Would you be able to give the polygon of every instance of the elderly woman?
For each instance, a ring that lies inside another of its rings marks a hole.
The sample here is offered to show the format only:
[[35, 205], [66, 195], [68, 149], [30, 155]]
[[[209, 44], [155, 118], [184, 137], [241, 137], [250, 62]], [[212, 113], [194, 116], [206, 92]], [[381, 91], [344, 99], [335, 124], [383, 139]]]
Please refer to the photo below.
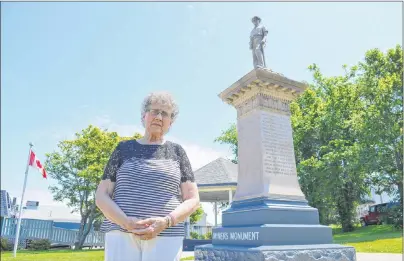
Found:
[[151, 94], [144, 99], [141, 114], [141, 119], [145, 129], [145, 135], [140, 139], [120, 142], [112, 154], [106, 167], [103, 176], [96, 193], [96, 203], [106, 217], [101, 227], [102, 232], [106, 232], [105, 241], [105, 261], [171, 261], [180, 260], [184, 235], [184, 220], [192, 214], [199, 206], [199, 195], [189, 160], [183, 148], [179, 144], [164, 140], [164, 135], [168, 132], [178, 113], [178, 107], [170, 94], [160, 92]]

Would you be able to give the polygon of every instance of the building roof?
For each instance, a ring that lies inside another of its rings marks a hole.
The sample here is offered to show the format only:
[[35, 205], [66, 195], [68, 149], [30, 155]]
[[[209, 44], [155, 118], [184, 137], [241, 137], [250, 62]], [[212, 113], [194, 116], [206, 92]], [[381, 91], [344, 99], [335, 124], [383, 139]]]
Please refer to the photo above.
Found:
[[198, 187], [217, 186], [222, 186], [220, 185], [229, 186], [236, 186], [237, 182], [238, 168], [237, 166], [238, 165], [227, 159], [219, 158], [215, 160], [200, 168], [194, 172], [196, 182], [198, 185]]
[[234, 191], [237, 185], [238, 165], [227, 159], [219, 158], [200, 168], [194, 172], [196, 182], [198, 186], [200, 199], [201, 202], [210, 202], [229, 201], [229, 190], [231, 189], [234, 196]]
[[74, 213], [74, 214], [71, 213], [71, 209], [69, 207], [62, 205], [39, 205], [37, 208], [33, 209], [28, 208], [23, 210], [22, 218], [28, 219], [32, 219], [51, 220], [61, 222], [80, 222], [80, 215]]

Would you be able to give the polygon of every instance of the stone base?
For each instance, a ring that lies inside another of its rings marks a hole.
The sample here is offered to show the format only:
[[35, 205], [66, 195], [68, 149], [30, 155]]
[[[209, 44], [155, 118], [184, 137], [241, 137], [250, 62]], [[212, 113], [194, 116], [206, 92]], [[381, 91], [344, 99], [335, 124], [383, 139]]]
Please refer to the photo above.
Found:
[[195, 261], [356, 261], [356, 253], [354, 248], [335, 244], [303, 245], [279, 246], [262, 246], [253, 248], [229, 246], [217, 246], [211, 245], [202, 245], [195, 247]]

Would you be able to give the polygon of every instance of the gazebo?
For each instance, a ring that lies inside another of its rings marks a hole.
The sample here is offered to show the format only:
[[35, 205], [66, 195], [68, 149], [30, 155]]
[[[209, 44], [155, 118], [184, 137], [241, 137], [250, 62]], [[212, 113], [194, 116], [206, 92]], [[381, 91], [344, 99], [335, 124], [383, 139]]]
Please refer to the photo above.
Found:
[[231, 202], [237, 186], [238, 165], [227, 159], [219, 158], [200, 168], [194, 172], [196, 182], [198, 186], [199, 194], [201, 202], [214, 202], [215, 226], [217, 226], [217, 217], [218, 211], [217, 202]]

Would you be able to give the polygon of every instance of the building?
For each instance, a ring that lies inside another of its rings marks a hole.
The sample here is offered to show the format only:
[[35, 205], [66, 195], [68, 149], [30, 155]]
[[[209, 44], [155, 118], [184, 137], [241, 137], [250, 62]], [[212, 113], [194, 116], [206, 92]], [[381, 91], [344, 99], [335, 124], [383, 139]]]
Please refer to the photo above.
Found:
[[28, 201], [26, 205], [23, 210], [22, 217], [24, 219], [49, 220], [53, 220], [53, 226], [55, 227], [76, 230], [79, 230], [81, 218], [80, 215], [73, 213], [71, 209], [63, 205], [40, 205], [39, 202]]
[[3, 217], [11, 217], [15, 216], [17, 209], [16, 200], [15, 196], [12, 200], [9, 194], [6, 190], [1, 190], [1, 203], [0, 216]]
[[2, 218], [5, 217], [10, 217], [11, 215], [11, 202], [10, 197], [8, 192], [4, 190], [1, 190], [1, 206], [0, 215]]

